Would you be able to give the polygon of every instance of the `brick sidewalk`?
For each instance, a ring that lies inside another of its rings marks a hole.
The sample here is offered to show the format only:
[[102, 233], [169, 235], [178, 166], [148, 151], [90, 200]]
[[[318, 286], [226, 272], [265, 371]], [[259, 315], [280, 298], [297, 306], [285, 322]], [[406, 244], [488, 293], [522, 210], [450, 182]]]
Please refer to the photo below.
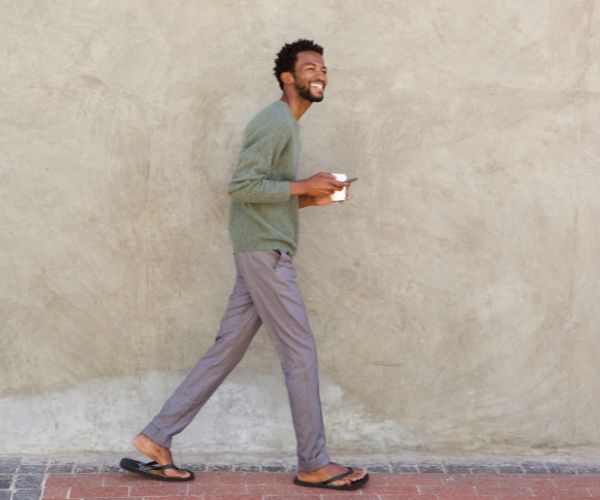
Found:
[[555, 461], [487, 461], [401, 460], [384, 459], [375, 463], [357, 459], [343, 459], [344, 463], [362, 463], [370, 472], [371, 480], [362, 491], [348, 493], [328, 490], [298, 487], [291, 483], [294, 475], [292, 462], [269, 462], [261, 464], [257, 459], [248, 464], [227, 465], [214, 463], [181, 465], [196, 471], [196, 481], [174, 484], [149, 480], [120, 470], [115, 457], [94, 463], [73, 461], [69, 462], [46, 458], [30, 458], [0, 457], [0, 500], [76, 500], [108, 499], [167, 500], [340, 500], [346, 498], [356, 498], [362, 500], [428, 500], [464, 500], [475, 499], [502, 500], [531, 498], [561, 500], [600, 498], [600, 463], [596, 461], [581, 462]]
[[505, 500], [532, 498], [551, 500], [566, 500], [600, 498], [600, 475], [508, 474], [371, 473], [371, 480], [363, 490], [352, 493], [299, 487], [292, 484], [293, 473], [239, 472], [208, 472], [198, 472], [196, 481], [179, 484], [161, 483], [127, 474], [115, 473], [93, 474], [50, 474], [46, 481], [43, 500], [81, 499], [144, 500], [341, 500], [345, 498], [356, 498], [362, 500], [467, 500], [472, 499]]

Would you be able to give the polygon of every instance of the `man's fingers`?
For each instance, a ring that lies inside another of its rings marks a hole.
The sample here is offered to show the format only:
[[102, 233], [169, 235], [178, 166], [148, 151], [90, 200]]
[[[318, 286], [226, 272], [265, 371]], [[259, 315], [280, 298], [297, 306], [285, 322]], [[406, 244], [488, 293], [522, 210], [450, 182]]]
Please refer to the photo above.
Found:
[[335, 180], [336, 179], [335, 176], [330, 173], [322, 172], [321, 172], [316, 175], [319, 177], [325, 178], [327, 179], [331, 179]]

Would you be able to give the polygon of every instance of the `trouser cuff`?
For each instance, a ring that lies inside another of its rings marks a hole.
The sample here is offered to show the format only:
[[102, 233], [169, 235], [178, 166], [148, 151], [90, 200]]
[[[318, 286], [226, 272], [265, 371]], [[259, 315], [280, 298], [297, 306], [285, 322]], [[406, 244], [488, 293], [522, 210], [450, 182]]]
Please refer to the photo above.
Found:
[[167, 448], [170, 448], [172, 443], [172, 437], [164, 433], [157, 427], [153, 423], [149, 423], [142, 431], [147, 437], [158, 444]]
[[300, 471], [307, 472], [313, 471], [325, 466], [331, 461], [329, 456], [326, 451], [322, 451], [316, 458], [306, 461], [301, 460], [299, 459], [298, 463], [298, 467]]

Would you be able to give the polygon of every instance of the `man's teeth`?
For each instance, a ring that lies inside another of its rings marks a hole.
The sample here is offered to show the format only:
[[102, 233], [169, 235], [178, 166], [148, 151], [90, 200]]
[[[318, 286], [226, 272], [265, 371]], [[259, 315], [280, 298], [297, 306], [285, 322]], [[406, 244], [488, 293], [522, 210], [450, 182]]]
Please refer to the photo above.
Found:
[[313, 87], [315, 87], [319, 89], [319, 90], [323, 90], [323, 85], [319, 83], [314, 83], [310, 85]]

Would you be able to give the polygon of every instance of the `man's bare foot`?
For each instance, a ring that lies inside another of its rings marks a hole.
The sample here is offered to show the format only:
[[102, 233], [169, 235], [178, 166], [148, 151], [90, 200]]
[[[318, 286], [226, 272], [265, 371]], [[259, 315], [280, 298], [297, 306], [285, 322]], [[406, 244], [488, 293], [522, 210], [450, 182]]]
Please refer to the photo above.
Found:
[[[158, 444], [153, 441], [144, 434], [140, 432], [133, 439], [133, 444], [140, 452], [159, 464], [164, 465], [173, 463], [171, 453], [169, 449]], [[190, 476], [190, 473], [182, 470], [172, 469], [164, 469], [164, 475], [172, 477], [176, 477], [185, 478]]]
[[[342, 474], [348, 470], [348, 468], [332, 462], [316, 470], [308, 472], [304, 471], [298, 471], [297, 478], [303, 481], [316, 483], [323, 482], [338, 475]], [[331, 485], [336, 486], [345, 486], [360, 480], [366, 476], [367, 472], [363, 470], [355, 470], [353, 473], [339, 480], [332, 482]]]

